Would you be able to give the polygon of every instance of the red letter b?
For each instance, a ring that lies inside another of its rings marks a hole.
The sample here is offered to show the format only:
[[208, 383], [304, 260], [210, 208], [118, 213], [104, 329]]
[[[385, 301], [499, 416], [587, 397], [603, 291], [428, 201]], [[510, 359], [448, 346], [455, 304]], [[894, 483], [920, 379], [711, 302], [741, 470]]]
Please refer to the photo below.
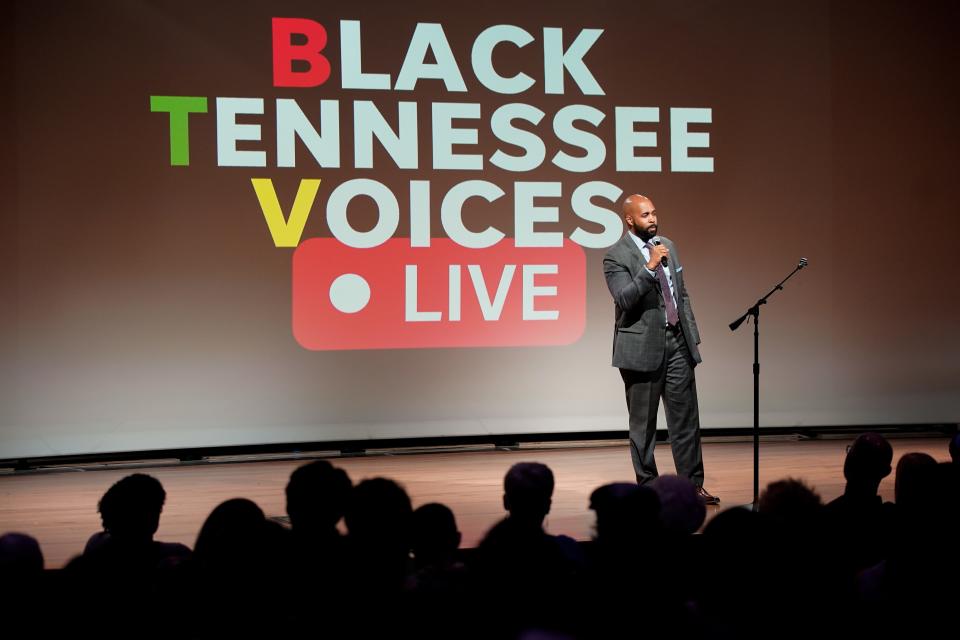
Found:
[[[312, 20], [299, 18], [272, 18], [273, 61], [274, 87], [314, 87], [323, 84], [330, 77], [331, 67], [329, 60], [320, 53], [327, 44], [327, 33], [323, 25]], [[295, 60], [305, 61], [309, 68], [304, 71], [295, 71], [292, 66]], [[306, 37], [305, 44], [292, 44], [291, 37], [294, 33]]]

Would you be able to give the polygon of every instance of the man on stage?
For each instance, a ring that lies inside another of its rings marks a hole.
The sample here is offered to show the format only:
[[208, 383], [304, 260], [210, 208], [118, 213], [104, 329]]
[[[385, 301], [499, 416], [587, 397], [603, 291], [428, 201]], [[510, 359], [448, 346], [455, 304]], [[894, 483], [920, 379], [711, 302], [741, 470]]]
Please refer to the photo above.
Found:
[[624, 382], [628, 410], [631, 454], [638, 484], [646, 484], [658, 476], [654, 453], [658, 405], [663, 398], [669, 437], [677, 473], [690, 479], [698, 488], [701, 499], [707, 504], [718, 504], [720, 500], [703, 489], [704, 474], [700, 436], [699, 414], [694, 368], [702, 360], [698, 348], [700, 337], [684, 282], [682, 264], [672, 242], [658, 234], [658, 219], [653, 202], [643, 195], [631, 195], [624, 202], [623, 210], [628, 232], [606, 254], [603, 264], [607, 284], [615, 303], [615, 328], [612, 365], [618, 367]]

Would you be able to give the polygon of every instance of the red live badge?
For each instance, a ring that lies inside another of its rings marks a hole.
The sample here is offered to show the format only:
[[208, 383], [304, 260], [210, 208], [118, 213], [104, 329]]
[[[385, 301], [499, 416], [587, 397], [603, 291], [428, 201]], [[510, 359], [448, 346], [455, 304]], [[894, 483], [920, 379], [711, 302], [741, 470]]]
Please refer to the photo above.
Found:
[[301, 243], [293, 255], [292, 326], [295, 339], [306, 349], [319, 350], [534, 346], [563, 345], [577, 341], [584, 331], [586, 288], [584, 249], [567, 239], [559, 248], [517, 248], [509, 238], [486, 249], [467, 249], [446, 238], [432, 238], [430, 247], [411, 247], [408, 238], [394, 238], [371, 250], [352, 248], [332, 238], [312, 238]]

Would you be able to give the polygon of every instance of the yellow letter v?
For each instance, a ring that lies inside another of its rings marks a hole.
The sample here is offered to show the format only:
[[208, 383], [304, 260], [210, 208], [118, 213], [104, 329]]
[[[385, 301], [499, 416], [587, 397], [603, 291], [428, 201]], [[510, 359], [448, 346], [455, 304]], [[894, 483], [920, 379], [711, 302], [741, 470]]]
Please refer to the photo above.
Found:
[[265, 178], [253, 178], [251, 180], [272, 237], [276, 247], [294, 247], [298, 245], [320, 184], [321, 179], [301, 179], [299, 187], [289, 217], [285, 219], [279, 203], [278, 198], [271, 179]]

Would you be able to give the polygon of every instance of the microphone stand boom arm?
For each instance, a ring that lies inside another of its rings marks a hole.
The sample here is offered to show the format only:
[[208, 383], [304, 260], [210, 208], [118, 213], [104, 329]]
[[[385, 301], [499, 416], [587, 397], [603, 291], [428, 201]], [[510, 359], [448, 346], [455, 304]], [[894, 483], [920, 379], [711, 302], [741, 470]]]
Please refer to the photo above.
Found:
[[731, 331], [736, 331], [747, 318], [752, 316], [754, 320], [754, 359], [753, 368], [754, 390], [753, 399], [754, 403], [753, 420], [753, 443], [754, 465], [753, 490], [753, 510], [757, 511], [759, 498], [759, 363], [759, 322], [760, 306], [766, 304], [769, 297], [778, 291], [783, 289], [783, 284], [799, 271], [808, 265], [807, 258], [801, 258], [796, 268], [785, 278], [761, 298], [740, 317], [729, 325]]

